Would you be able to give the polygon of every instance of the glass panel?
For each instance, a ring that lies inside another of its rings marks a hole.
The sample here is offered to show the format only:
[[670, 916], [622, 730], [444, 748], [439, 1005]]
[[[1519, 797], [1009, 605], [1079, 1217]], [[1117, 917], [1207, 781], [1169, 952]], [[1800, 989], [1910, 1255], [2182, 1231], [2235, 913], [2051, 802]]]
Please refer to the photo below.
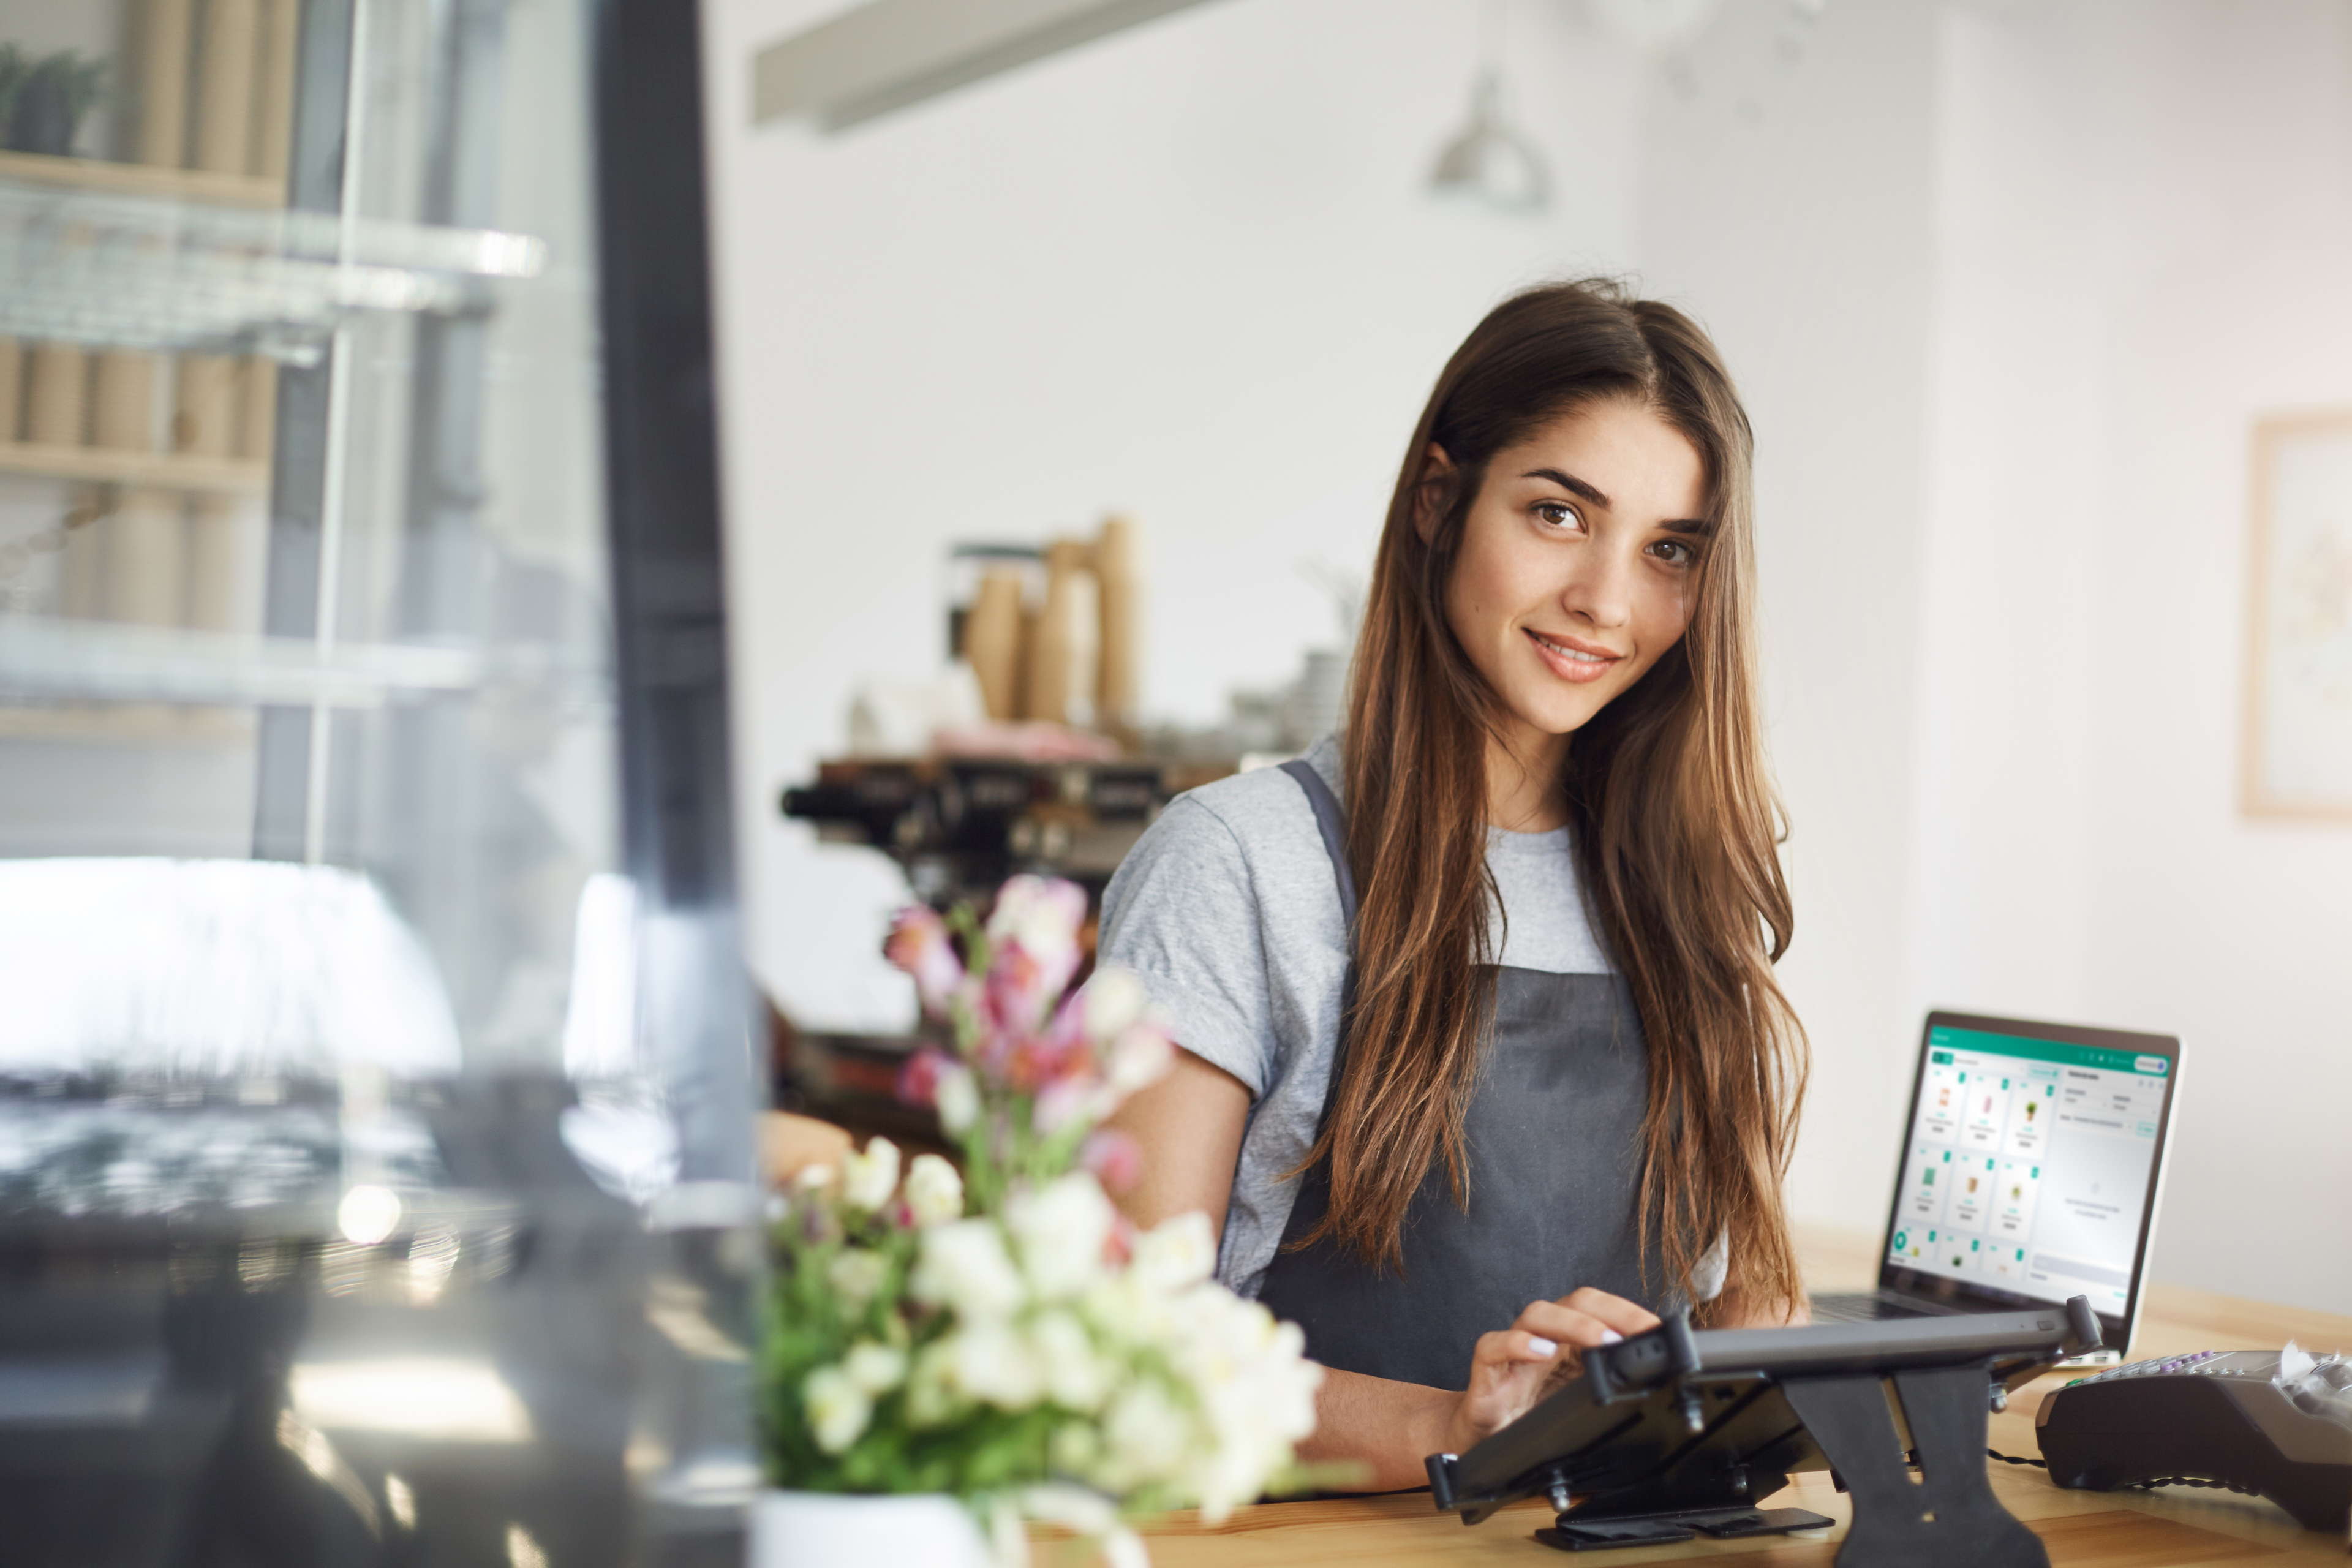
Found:
[[667, 931], [624, 875], [615, 646], [605, 504], [586, 0], [151, 0], [79, 6], [0, 0], [0, 1510], [12, 1537], [83, 1563], [615, 1562], [715, 1542], [751, 1480], [743, 1384], [750, 1186], [687, 1146], [674, 1084], [696, 1068], [640, 1045], [639, 952]]

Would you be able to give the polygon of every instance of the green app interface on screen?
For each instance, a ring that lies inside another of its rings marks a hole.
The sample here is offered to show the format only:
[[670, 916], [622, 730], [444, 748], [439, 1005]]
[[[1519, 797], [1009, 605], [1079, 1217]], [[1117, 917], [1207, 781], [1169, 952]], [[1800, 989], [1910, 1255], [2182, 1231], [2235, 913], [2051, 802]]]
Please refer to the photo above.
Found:
[[2125, 1307], [2169, 1080], [2169, 1062], [2161, 1057], [1939, 1026], [1931, 1031], [1891, 1246], [1892, 1262], [2055, 1302], [2084, 1294], [2096, 1310], [2119, 1314]]

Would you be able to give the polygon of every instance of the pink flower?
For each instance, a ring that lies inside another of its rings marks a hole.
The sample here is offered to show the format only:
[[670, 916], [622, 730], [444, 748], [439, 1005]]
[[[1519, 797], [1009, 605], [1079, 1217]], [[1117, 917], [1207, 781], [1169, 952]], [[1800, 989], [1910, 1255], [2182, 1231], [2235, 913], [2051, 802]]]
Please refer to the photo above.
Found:
[[1066, 971], [1060, 973], [1015, 940], [993, 945], [991, 966], [985, 978], [982, 1010], [984, 1026], [993, 1033], [1014, 1037], [1025, 1036], [1039, 1027], [1048, 1008], [1057, 1000], [1068, 976]]
[[918, 1050], [900, 1069], [896, 1085], [898, 1096], [904, 1103], [928, 1108], [934, 1104], [942, 1070], [954, 1064], [948, 1056], [935, 1047], [925, 1046]]
[[1106, 1189], [1115, 1193], [1128, 1190], [1140, 1175], [1142, 1152], [1135, 1139], [1117, 1129], [1098, 1129], [1088, 1134], [1081, 1146], [1079, 1157], [1082, 1167], [1095, 1174]]
[[1049, 1136], [1076, 1123], [1090, 1124], [1109, 1112], [1116, 1106], [1116, 1098], [1097, 1078], [1090, 1074], [1071, 1074], [1048, 1084], [1037, 1093], [1032, 1110], [1032, 1124], [1040, 1134]]
[[945, 924], [938, 913], [926, 906], [913, 905], [898, 912], [885, 947], [887, 960], [913, 977], [924, 1009], [936, 1015], [943, 1013], [966, 977]]
[[1027, 963], [1035, 966], [1034, 987], [1046, 1005], [1057, 1000], [1080, 963], [1079, 933], [1087, 914], [1087, 895], [1076, 884], [1060, 879], [1024, 875], [1010, 879], [1000, 889], [985, 929], [993, 951], [1000, 954], [1007, 948], [1019, 948]]
[[1019, 1040], [1009, 1052], [1005, 1064], [1006, 1078], [1014, 1089], [1032, 1092], [1072, 1078], [1092, 1079], [1095, 1075], [1093, 1050], [1081, 1026], [1082, 1010], [1076, 996], [1066, 1000], [1043, 1032]]
[[1015, 1056], [1025, 1037], [1021, 1031], [1001, 1028], [990, 1018], [987, 1007], [983, 1005], [973, 1009], [981, 1024], [981, 1032], [971, 1051], [971, 1062], [993, 1080], [1004, 1079], [1011, 1072]]
[[1131, 1221], [1123, 1214], [1115, 1215], [1113, 1227], [1105, 1243], [1105, 1263], [1107, 1268], [1116, 1269], [1125, 1268], [1130, 1259], [1139, 1234]]

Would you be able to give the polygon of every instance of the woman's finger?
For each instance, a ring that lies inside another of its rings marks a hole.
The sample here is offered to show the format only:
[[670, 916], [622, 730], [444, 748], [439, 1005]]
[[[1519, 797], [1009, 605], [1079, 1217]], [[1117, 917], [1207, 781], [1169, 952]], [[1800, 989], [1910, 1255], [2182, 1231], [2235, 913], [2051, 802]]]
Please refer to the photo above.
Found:
[[1513, 1325], [1515, 1330], [1541, 1336], [1570, 1346], [1587, 1348], [1617, 1342], [1624, 1335], [1604, 1320], [1554, 1301], [1540, 1301], [1528, 1304]]
[[1501, 1369], [1522, 1364], [1548, 1364], [1558, 1357], [1560, 1346], [1555, 1339], [1515, 1326], [1513, 1330], [1490, 1331], [1480, 1336], [1474, 1349], [1473, 1368], [1485, 1364]]
[[1628, 1335], [1646, 1331], [1660, 1326], [1660, 1319], [1653, 1312], [1636, 1302], [1586, 1286], [1560, 1300], [1559, 1305], [1599, 1320], [1622, 1334]]

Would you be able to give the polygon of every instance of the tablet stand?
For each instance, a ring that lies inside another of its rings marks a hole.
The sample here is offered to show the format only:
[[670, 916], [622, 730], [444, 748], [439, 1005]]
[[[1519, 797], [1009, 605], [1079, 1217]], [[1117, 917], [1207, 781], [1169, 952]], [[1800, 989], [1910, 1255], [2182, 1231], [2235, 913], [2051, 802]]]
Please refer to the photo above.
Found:
[[1910, 1433], [1920, 1478], [1914, 1482], [1891, 1417], [1882, 1376], [1873, 1374], [1792, 1378], [1780, 1384], [1788, 1402], [1807, 1427], [1853, 1500], [1853, 1521], [1835, 1560], [1840, 1568], [1900, 1564], [1912, 1568], [2049, 1568], [2049, 1557], [2040, 1539], [2004, 1508], [1990, 1490], [1985, 1462], [1991, 1367], [1986, 1363], [1954, 1367], [1897, 1371], [1891, 1374]]
[[1984, 1466], [1990, 1409], [2004, 1407], [2008, 1392], [2059, 1359], [2099, 1347], [2100, 1323], [2084, 1297], [2057, 1307], [1868, 1323], [1694, 1331], [1678, 1312], [1650, 1331], [1584, 1353], [1581, 1374], [1466, 1453], [1428, 1456], [1433, 1503], [1474, 1525], [1516, 1500], [1548, 1493], [1559, 1517], [1538, 1540], [1570, 1551], [1830, 1526], [1832, 1520], [1797, 1509], [1758, 1508], [1798, 1471], [1826, 1468], [1853, 1502], [1853, 1521], [1835, 1556], [1840, 1568], [2049, 1568], [2044, 1546], [1993, 1494]]

